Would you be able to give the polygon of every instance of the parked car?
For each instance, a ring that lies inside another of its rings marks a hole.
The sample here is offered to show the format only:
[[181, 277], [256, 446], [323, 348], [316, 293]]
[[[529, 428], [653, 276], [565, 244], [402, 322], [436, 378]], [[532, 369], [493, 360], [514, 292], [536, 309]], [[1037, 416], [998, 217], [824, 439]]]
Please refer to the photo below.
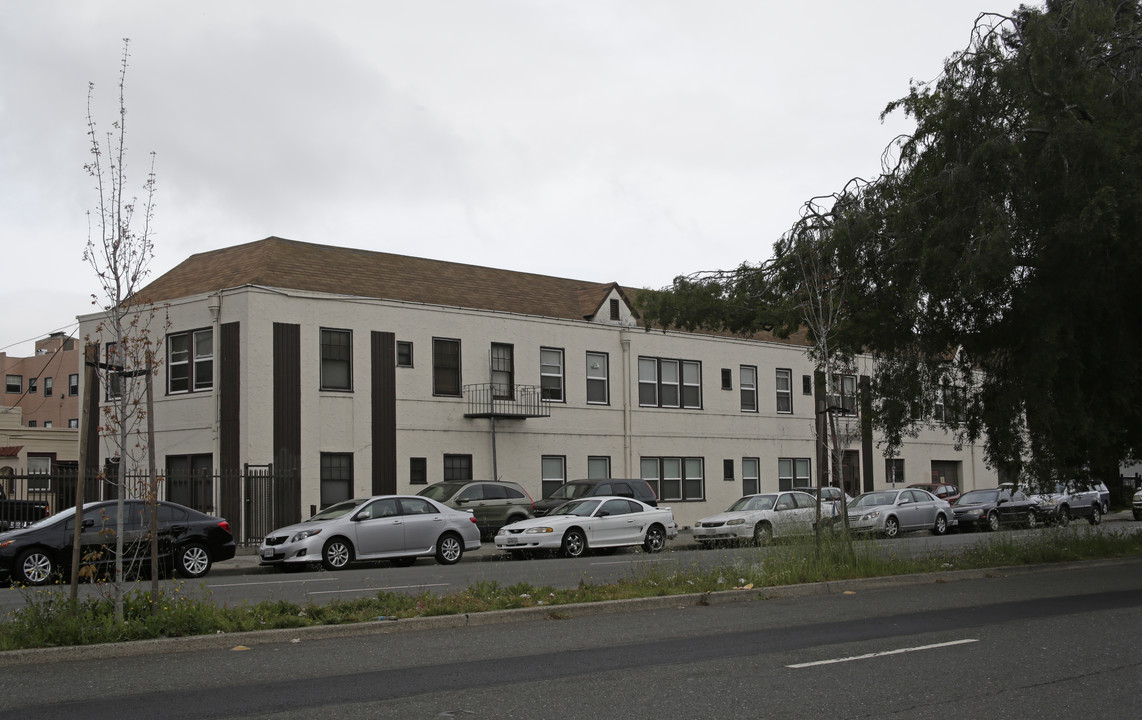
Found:
[[657, 497], [646, 480], [636, 479], [583, 479], [570, 481], [560, 486], [548, 497], [535, 502], [533, 512], [536, 517], [542, 517], [556, 507], [569, 500], [587, 497], [614, 496], [633, 498], [653, 507], [657, 506]]
[[641, 545], [647, 553], [656, 553], [664, 549], [666, 540], [677, 536], [678, 530], [672, 511], [668, 508], [657, 508], [636, 499], [612, 496], [579, 498], [563, 503], [543, 517], [521, 521], [501, 528], [495, 539], [496, 548], [511, 553], [525, 553], [542, 550], [559, 551], [566, 557], [579, 557], [590, 549], [613, 548]]
[[476, 523], [484, 538], [491, 538], [504, 525], [532, 517], [533, 500], [519, 484], [508, 481], [445, 481], [430, 485], [416, 494], [435, 500], [457, 510], [472, 510]]
[[[816, 499], [808, 493], [799, 491], [782, 492], [747, 495], [737, 500], [724, 512], [703, 518], [695, 523], [692, 530], [694, 540], [704, 547], [718, 543], [751, 541], [761, 546], [778, 537], [812, 535], [816, 521]], [[832, 518], [835, 511], [831, 503], [823, 502], [821, 508], [822, 516]]]
[[956, 522], [951, 505], [923, 489], [903, 488], [862, 493], [848, 505], [849, 526], [852, 531], [880, 533], [889, 538], [896, 538], [903, 532], [918, 530], [929, 530], [936, 535], [943, 535]]
[[961, 491], [959, 487], [953, 484], [947, 483], [915, 483], [907, 486], [908, 488], [921, 489], [926, 490], [938, 498], [944, 500], [950, 504], [954, 503], [961, 496]]
[[1023, 525], [1033, 528], [1040, 523], [1039, 507], [1038, 503], [1019, 490], [1010, 490], [1006, 488], [994, 488], [969, 491], [961, 496], [952, 507], [960, 529], [980, 529], [994, 531], [1005, 525]]
[[1050, 492], [1030, 496], [1038, 505], [1037, 509], [1040, 518], [1047, 522], [1056, 522], [1065, 527], [1073, 517], [1086, 517], [1091, 524], [1100, 524], [1103, 513], [1101, 497], [1098, 489], [1089, 487], [1083, 488], [1058, 482]]
[[340, 570], [357, 560], [388, 560], [395, 566], [411, 565], [419, 557], [434, 556], [438, 563], [448, 565], [459, 562], [464, 552], [480, 548], [480, 534], [473, 512], [456, 510], [430, 498], [408, 495], [384, 495], [347, 500], [330, 506], [303, 522], [275, 530], [265, 537], [259, 549], [260, 565], [299, 570], [312, 563], [320, 563], [328, 570]]
[[0, 489], [0, 532], [30, 525], [51, 515], [50, 506], [46, 501], [36, 500], [8, 499], [2, 487]]
[[[213, 563], [234, 557], [235, 545], [229, 522], [171, 502], [159, 502], [158, 507], [158, 536], [161, 570], [168, 572], [172, 570], [184, 577], [194, 579], [207, 575]], [[41, 585], [70, 576], [76, 509], [69, 507], [26, 528], [0, 533], [0, 576], [26, 585]], [[81, 528], [81, 564], [92, 568], [96, 575], [106, 574], [115, 564], [115, 535], [118, 515], [117, 500], [84, 504]], [[150, 569], [150, 511], [143, 500], [125, 500], [123, 522], [124, 564], [132, 573], [145, 572]]]

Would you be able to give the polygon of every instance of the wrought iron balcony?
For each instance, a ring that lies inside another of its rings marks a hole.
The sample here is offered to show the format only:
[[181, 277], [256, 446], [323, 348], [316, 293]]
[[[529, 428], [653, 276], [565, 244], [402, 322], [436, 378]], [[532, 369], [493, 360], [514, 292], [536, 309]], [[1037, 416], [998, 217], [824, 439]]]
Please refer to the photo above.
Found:
[[516, 419], [546, 417], [550, 417], [550, 401], [543, 398], [539, 386], [484, 383], [463, 386], [463, 395], [467, 403], [465, 418], [512, 418]]

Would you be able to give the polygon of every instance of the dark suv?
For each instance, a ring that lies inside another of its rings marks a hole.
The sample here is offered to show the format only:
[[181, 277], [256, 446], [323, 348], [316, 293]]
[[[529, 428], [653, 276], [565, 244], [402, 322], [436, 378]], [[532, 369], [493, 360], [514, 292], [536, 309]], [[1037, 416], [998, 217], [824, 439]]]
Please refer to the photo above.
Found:
[[570, 481], [561, 486], [550, 496], [534, 503], [534, 513], [536, 517], [545, 515], [557, 506], [569, 500], [594, 496], [619, 496], [637, 499], [649, 505], [657, 507], [657, 499], [652, 489], [646, 480], [638, 479], [585, 479]]
[[494, 536], [502, 526], [532, 517], [532, 499], [519, 484], [507, 481], [446, 481], [433, 484], [420, 491], [418, 495], [427, 497], [459, 510], [472, 510], [478, 527], [484, 537]]

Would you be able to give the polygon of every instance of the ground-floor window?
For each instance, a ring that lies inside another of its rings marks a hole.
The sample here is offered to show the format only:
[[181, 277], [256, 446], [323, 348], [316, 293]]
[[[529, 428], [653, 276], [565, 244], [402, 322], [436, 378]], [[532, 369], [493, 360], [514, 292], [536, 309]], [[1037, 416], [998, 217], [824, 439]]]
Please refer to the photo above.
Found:
[[209, 452], [199, 454], [171, 455], [166, 456], [166, 498], [171, 501], [201, 511], [213, 510], [213, 456]]
[[541, 493], [544, 498], [550, 497], [558, 488], [566, 482], [566, 460], [564, 456], [541, 456]]
[[447, 481], [458, 480], [465, 481], [473, 479], [472, 470], [472, 455], [468, 454], [445, 454], [443, 458], [443, 480]]
[[341, 501], [353, 498], [353, 453], [321, 453], [320, 484], [320, 505], [324, 508]]
[[591, 479], [601, 478], [611, 478], [611, 460], [609, 456], [590, 456], [588, 459], [588, 472], [587, 477]]
[[414, 457], [410, 459], [410, 484], [416, 485], [421, 484], [427, 484], [427, 479], [426, 458], [422, 457]]
[[742, 487], [743, 495], [748, 495], [760, 493], [760, 459], [752, 456], [751, 458], [742, 458]]
[[812, 486], [811, 473], [811, 458], [778, 458], [778, 480], [779, 490], [790, 490], [795, 488]]
[[649, 483], [659, 499], [665, 501], [704, 500], [704, 459], [699, 457], [642, 457], [640, 463], [641, 477]]
[[885, 480], [890, 484], [905, 483], [905, 475], [904, 460], [901, 458], [885, 458]]

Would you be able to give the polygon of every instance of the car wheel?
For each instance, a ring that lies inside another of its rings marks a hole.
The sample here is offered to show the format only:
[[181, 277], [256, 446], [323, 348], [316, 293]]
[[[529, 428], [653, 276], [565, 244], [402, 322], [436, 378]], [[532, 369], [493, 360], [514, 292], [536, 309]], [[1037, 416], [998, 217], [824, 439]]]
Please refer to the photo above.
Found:
[[54, 563], [47, 553], [39, 549], [30, 549], [20, 555], [15, 566], [17, 579], [27, 585], [38, 586], [48, 584], [56, 570]]
[[184, 545], [179, 548], [176, 560], [176, 572], [184, 578], [197, 579], [206, 575], [210, 570], [212, 562], [208, 549], [202, 544], [197, 542]]
[[349, 565], [353, 558], [353, 550], [351, 544], [343, 538], [338, 537], [330, 540], [325, 545], [322, 552], [322, 564], [326, 570], [334, 571], [343, 569]]
[[647, 532], [643, 545], [644, 548], [647, 553], [656, 553], [662, 551], [665, 546], [665, 533], [662, 527], [654, 524]]
[[1107, 514], [1109, 511], [1109, 502], [1107, 501], [1103, 501], [1105, 502], [1101, 502], [1101, 507], [1103, 515]]
[[1102, 518], [1102, 512], [1100, 508], [1100, 505], [1096, 503], [1092, 507], [1092, 511], [1090, 516], [1089, 521], [1091, 525], [1100, 525]]
[[938, 514], [936, 517], [935, 524], [931, 533], [938, 536], [946, 534], [948, 528], [946, 517], [942, 514]]
[[1065, 527], [1069, 525], [1070, 519], [1069, 507], [1064, 505], [1058, 508], [1058, 517], [1057, 521], [1060, 526]]
[[1027, 514], [1027, 518], [1026, 523], [1028, 528], [1033, 529], [1039, 525], [1038, 520], [1037, 513], [1033, 510], [1029, 510]]
[[755, 526], [754, 533], [754, 545], [761, 546], [767, 545], [772, 542], [773, 536], [772, 526], [766, 522], [760, 522]]
[[416, 561], [417, 557], [399, 557], [390, 559], [390, 565], [394, 567], [408, 567], [413, 565]]
[[988, 513], [986, 520], [986, 529], [990, 531], [997, 531], [1000, 527], [1000, 521], [998, 513], [995, 510]]
[[888, 517], [885, 522], [884, 535], [890, 539], [898, 537], [900, 533], [900, 527], [898, 519], [894, 517]]
[[451, 565], [459, 562], [463, 554], [464, 548], [462, 539], [454, 533], [449, 532], [442, 535], [437, 542], [435, 556], [437, 563], [444, 565]]
[[562, 542], [562, 552], [565, 557], [574, 558], [582, 556], [587, 548], [587, 543], [584, 535], [581, 530], [575, 529], [571, 529], [565, 535]]

